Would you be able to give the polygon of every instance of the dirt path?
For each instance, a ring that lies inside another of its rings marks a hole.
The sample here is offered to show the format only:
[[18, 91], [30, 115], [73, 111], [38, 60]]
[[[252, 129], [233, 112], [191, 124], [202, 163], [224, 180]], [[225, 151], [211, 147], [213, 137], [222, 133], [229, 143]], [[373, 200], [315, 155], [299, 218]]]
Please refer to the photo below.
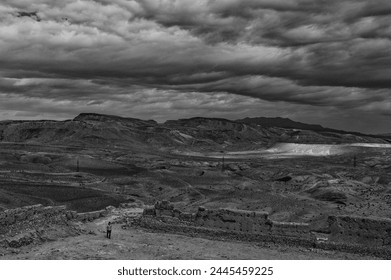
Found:
[[[184, 192], [178, 195], [178, 196], [183, 195], [189, 195], [191, 191], [192, 192], [193, 192], [200, 196], [200, 198], [194, 201], [188, 201], [187, 205], [189, 206], [194, 205], [198, 203], [204, 202], [204, 203], [208, 201], [208, 200], [205, 195], [198, 190], [192, 185], [184, 180], [177, 177], [172, 176], [167, 174], [164, 174], [164, 176], [169, 177], [169, 178], [178, 182], [183, 185], [184, 185]], [[163, 177], [163, 173], [159, 173], [158, 172], [159, 176]]]
[[[202, 238], [196, 238], [182, 235], [148, 232], [143, 229], [138, 228], [122, 229], [121, 224], [113, 224], [112, 239], [105, 238], [105, 227], [108, 221], [113, 221], [119, 216], [115, 214], [108, 217], [103, 218], [81, 225], [87, 230], [87, 234], [83, 234], [75, 237], [70, 237], [46, 243], [36, 246], [23, 248], [18, 254], [7, 255], [0, 257], [0, 259], [367, 259], [368, 257], [345, 253], [272, 245], [260, 245], [252, 243], [210, 240]], [[141, 209], [130, 210], [127, 216], [137, 215]]]

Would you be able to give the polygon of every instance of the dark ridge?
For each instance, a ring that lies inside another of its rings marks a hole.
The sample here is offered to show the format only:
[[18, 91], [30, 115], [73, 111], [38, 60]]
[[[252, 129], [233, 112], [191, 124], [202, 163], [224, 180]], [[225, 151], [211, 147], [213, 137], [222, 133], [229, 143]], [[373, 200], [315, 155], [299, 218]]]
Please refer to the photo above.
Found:
[[90, 120], [101, 121], [103, 122], [112, 120], [113, 121], [118, 121], [143, 122], [156, 125], [157, 123], [156, 121], [152, 120], [143, 120], [135, 118], [117, 116], [115, 115], [102, 114], [94, 113], [81, 113], [72, 120], [77, 121], [83, 121]]
[[6, 124], [6, 125], [10, 124], [27, 123], [33, 123], [46, 122], [50, 122], [57, 123], [69, 121], [70, 120], [59, 121], [61, 120], [53, 120], [43, 119], [41, 120], [2, 120], [1, 119], [0, 124]]
[[308, 124], [294, 121], [288, 118], [274, 117], [276, 118], [259, 117], [251, 118], [247, 118], [236, 120], [238, 122], [248, 124], [259, 125], [263, 127], [277, 127], [290, 129], [294, 129], [311, 130], [322, 134], [328, 132], [342, 134], [349, 134], [357, 136], [366, 137], [380, 138], [389, 141], [385, 138], [390, 137], [386, 135], [378, 135], [366, 134], [358, 132], [347, 131], [329, 128], [316, 124]]
[[165, 122], [178, 121], [195, 121], [193, 120], [200, 121], [207, 121], [211, 120], [218, 121], [224, 121], [229, 122], [236, 123], [237, 121], [225, 119], [223, 118], [217, 118], [201, 117], [193, 117], [189, 118], [186, 118], [174, 120], [168, 120]]
[[209, 121], [218, 122], [224, 122], [234, 124], [240, 124], [239, 122], [222, 118], [216, 118], [198, 117], [192, 117], [192, 118], [173, 120], [166, 120], [168, 121], [164, 122], [164, 125], [179, 124], [183, 124], [196, 122], [200, 123], [205, 122], [211, 122]]
[[280, 127], [285, 128], [300, 129], [304, 129], [318, 131], [325, 130], [325, 128], [320, 125], [316, 124], [308, 124], [294, 121], [288, 118], [283, 118], [279, 117], [273, 118], [261, 117], [251, 118], [247, 118], [236, 120], [238, 122], [249, 124], [258, 124], [264, 127]]

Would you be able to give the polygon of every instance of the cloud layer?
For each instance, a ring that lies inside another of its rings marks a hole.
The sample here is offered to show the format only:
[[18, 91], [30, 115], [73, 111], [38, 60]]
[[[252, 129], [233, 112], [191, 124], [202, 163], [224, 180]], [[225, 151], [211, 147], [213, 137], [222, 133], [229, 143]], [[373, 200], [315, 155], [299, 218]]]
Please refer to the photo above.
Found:
[[69, 118], [82, 111], [112, 113], [128, 116], [161, 120], [199, 115], [219, 116], [229, 118], [266, 115], [291, 117], [298, 120], [318, 123], [344, 129], [350, 129], [376, 133], [387, 130], [391, 121], [391, 7], [390, 1], [351, 0], [163, 0], [4, 0], [0, 4], [0, 118]]

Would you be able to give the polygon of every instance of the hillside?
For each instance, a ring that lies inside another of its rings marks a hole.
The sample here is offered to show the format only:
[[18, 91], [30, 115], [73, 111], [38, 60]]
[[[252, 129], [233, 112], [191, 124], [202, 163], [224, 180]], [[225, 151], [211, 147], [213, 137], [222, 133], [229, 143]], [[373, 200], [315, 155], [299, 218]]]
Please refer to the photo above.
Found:
[[[236, 120], [237, 122], [244, 123], [251, 125], [259, 125], [263, 127], [277, 127], [291, 129], [309, 130], [314, 131], [321, 134], [326, 133], [331, 133], [329, 132], [340, 134], [352, 134], [358, 136], [370, 136], [359, 132], [350, 131], [346, 131], [329, 128], [316, 124], [308, 124], [291, 120], [292, 119], [278, 117], [274, 118], [260, 117], [254, 118], [247, 118]], [[391, 135], [383, 134], [385, 135], [369, 135], [372, 137], [386, 137]]]
[[[357, 133], [353, 133], [324, 128], [319, 125], [311, 125], [295, 122], [288, 119], [276, 118], [268, 122], [266, 118], [247, 119], [246, 121], [240, 120], [234, 121], [217, 118], [206, 118], [196, 117], [196, 118], [173, 120], [167, 121], [164, 125], [172, 129], [187, 133], [194, 138], [199, 139], [212, 140], [220, 144], [227, 146], [238, 144], [249, 144], [272, 145], [278, 142], [301, 143], [326, 144], [361, 143], [389, 143], [384, 137], [379, 137]], [[257, 121], [262, 119], [262, 124]]]
[[264, 127], [279, 127], [283, 128], [300, 129], [318, 131], [325, 131], [323, 130], [327, 129], [320, 125], [314, 124], [309, 124], [298, 122], [291, 120], [292, 119], [278, 117], [274, 118], [261, 117], [258, 117], [254, 118], [247, 118], [236, 120], [237, 122], [249, 124], [253, 124], [260, 125]]
[[277, 142], [330, 144], [351, 143], [388, 143], [385, 137], [378, 137], [355, 133], [351, 133], [324, 128], [318, 125], [311, 125], [294, 122], [288, 119], [276, 118], [268, 120], [264, 118], [246, 119], [235, 121], [213, 118], [196, 118], [173, 120], [160, 124], [152, 120], [147, 121], [133, 118], [126, 118], [115, 116], [90, 113], [82, 113], [72, 120], [60, 121], [41, 120], [37, 121], [6, 121], [0, 122], [0, 141], [5, 142], [38, 143], [45, 143], [55, 145], [103, 147], [118, 146], [127, 148], [148, 149], [152, 147], [157, 149], [164, 148], [197, 147], [215, 149], [223, 146], [228, 148], [239, 149], [257, 146], [262, 147], [270, 146]]

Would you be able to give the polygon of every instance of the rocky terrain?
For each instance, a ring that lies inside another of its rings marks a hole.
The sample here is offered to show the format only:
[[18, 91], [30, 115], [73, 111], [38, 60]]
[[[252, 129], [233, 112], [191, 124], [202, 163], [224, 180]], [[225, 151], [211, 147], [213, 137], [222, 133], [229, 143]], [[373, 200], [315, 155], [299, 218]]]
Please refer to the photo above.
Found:
[[[330, 215], [349, 215], [391, 219], [391, 139], [386, 136], [377, 136], [343, 132], [314, 125], [307, 125], [285, 120], [281, 123], [271, 119], [269, 125], [265, 125], [265, 119], [249, 119], [234, 121], [222, 119], [197, 118], [168, 121], [164, 123], [96, 114], [81, 114], [72, 120], [62, 121], [0, 121], [0, 211], [38, 204], [55, 207], [64, 205], [68, 211], [80, 213], [102, 210], [109, 206], [118, 207], [114, 216], [124, 216], [127, 212], [119, 205], [134, 204], [140, 209], [162, 200], [170, 201], [175, 207], [184, 211], [195, 211], [201, 206], [210, 209], [226, 208], [254, 211], [266, 211], [274, 222], [286, 222], [309, 223], [317, 227], [322, 227]], [[107, 253], [77, 256], [71, 247], [67, 250], [72, 253], [48, 254], [36, 247], [37, 255], [26, 254], [23, 245], [10, 255], [7, 243], [3, 243], [4, 258], [114, 258], [118, 257], [135, 258], [144, 256], [150, 258], [191, 258], [190, 254], [180, 249], [178, 255], [165, 251], [161, 255], [117, 255], [119, 249], [130, 239], [124, 230], [117, 249], [101, 249]], [[46, 224], [38, 217], [33, 235], [46, 250], [63, 237], [67, 242], [76, 235], [79, 243], [89, 236], [84, 230], [91, 226], [94, 233], [90, 245], [94, 248], [93, 241], [101, 245], [106, 243], [94, 222], [51, 220], [54, 225], [58, 222], [61, 233], [53, 233], [53, 238], [41, 238], [39, 228]], [[312, 253], [302, 255], [300, 249], [288, 247], [286, 258], [326, 258], [327, 253]], [[9, 240], [22, 234], [31, 234], [31, 225], [21, 223], [17, 231], [3, 229], [4, 240]], [[140, 242], [141, 237], [156, 234], [139, 228], [133, 232]], [[195, 253], [196, 258], [212, 258], [218, 255]], [[233, 255], [222, 249], [227, 258], [245, 258], [245, 255]], [[205, 244], [222, 248], [227, 245], [204, 240]], [[274, 256], [278, 250], [264, 254], [265, 259]], [[247, 244], [235, 243], [239, 247], [246, 248]], [[182, 239], [168, 234], [166, 238]], [[249, 258], [262, 256], [249, 254]], [[342, 257], [331, 254], [331, 258]]]

